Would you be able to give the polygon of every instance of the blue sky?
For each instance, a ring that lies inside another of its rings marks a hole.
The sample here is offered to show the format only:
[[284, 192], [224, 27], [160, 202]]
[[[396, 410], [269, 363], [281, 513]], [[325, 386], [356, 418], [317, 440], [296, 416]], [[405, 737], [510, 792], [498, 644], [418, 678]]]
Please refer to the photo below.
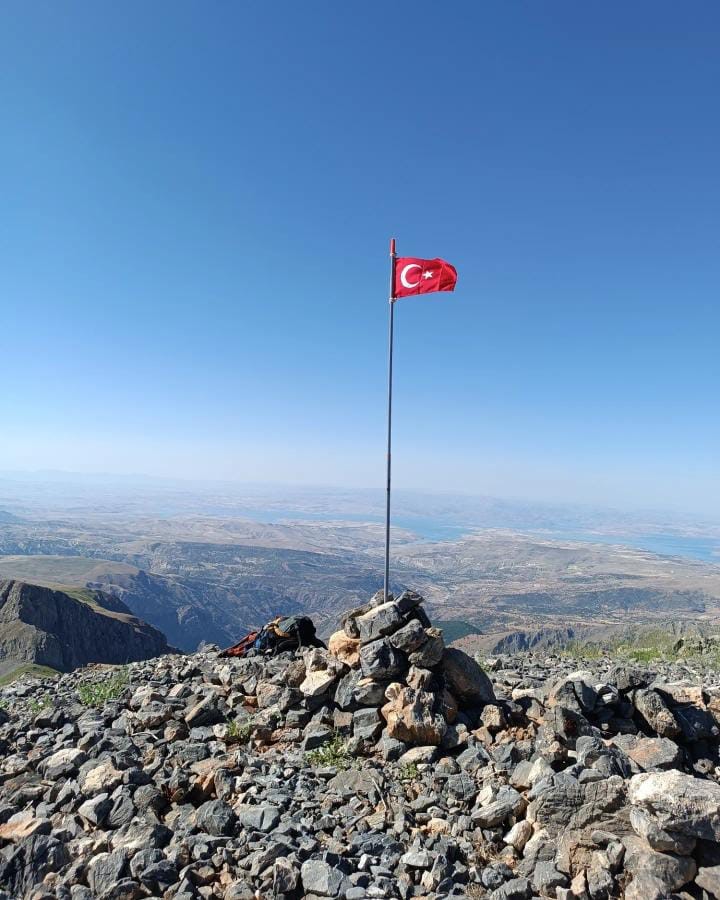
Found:
[[298, 2], [93, 2], [6, 2], [0, 11], [0, 198], [0, 316], [2, 355], [0, 469], [42, 468], [369, 486], [383, 481], [388, 238], [395, 234], [401, 254], [446, 257], [460, 272], [456, 294], [403, 300], [397, 307], [395, 477], [400, 486], [544, 498], [710, 509], [720, 503], [718, 397], [720, 119], [717, 114], [719, 6], [710, 2], [556, 3]]

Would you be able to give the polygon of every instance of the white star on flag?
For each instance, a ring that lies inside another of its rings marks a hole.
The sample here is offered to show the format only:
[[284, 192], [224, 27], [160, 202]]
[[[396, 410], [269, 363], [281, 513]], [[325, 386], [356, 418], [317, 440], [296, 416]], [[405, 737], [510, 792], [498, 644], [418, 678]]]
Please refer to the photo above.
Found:
[[425, 272], [424, 270], [422, 277], [426, 279], [432, 278], [434, 276], [433, 275], [432, 271], [426, 270]]

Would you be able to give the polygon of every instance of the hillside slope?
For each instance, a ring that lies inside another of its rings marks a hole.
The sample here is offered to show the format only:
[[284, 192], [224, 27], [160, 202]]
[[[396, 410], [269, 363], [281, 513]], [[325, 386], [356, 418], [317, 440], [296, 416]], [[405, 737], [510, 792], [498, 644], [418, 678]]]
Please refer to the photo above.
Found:
[[93, 662], [117, 664], [141, 660], [171, 652], [163, 633], [134, 617], [120, 601], [104, 597], [98, 593], [87, 593], [87, 601], [62, 591], [14, 580], [0, 581], [0, 676], [29, 663], [67, 672]]

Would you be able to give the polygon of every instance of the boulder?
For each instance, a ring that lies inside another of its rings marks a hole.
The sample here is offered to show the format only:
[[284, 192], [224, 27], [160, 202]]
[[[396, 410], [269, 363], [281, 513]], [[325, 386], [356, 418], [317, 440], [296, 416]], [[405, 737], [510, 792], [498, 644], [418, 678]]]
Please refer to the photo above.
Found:
[[327, 693], [336, 680], [336, 674], [326, 669], [321, 669], [310, 671], [299, 687], [300, 692], [307, 697], [315, 697]]
[[386, 639], [382, 638], [361, 647], [360, 656], [362, 674], [366, 677], [389, 680], [407, 671], [407, 659], [405, 655], [393, 647]]
[[663, 770], [679, 768], [682, 761], [682, 752], [676, 743], [668, 738], [649, 738], [641, 736], [631, 737], [627, 742], [623, 742], [622, 748], [627, 755], [641, 768], [646, 771]]
[[406, 653], [411, 653], [419, 648], [427, 639], [425, 629], [417, 619], [413, 619], [389, 637], [389, 641], [393, 647]]
[[628, 795], [631, 803], [654, 817], [661, 829], [708, 840], [720, 841], [720, 783], [701, 779], [676, 771], [654, 773], [645, 773], [634, 776], [629, 783]]
[[681, 733], [680, 725], [670, 709], [669, 709], [658, 692], [646, 689], [640, 689], [635, 692], [633, 700], [636, 710], [652, 730], [662, 737], [673, 738]]
[[420, 647], [409, 654], [409, 661], [411, 665], [423, 668], [431, 668], [437, 665], [442, 660], [445, 647], [441, 629], [430, 627], [425, 628], [426, 639]]
[[494, 702], [496, 698], [489, 678], [476, 661], [461, 650], [456, 648], [445, 648], [442, 658], [441, 670], [446, 680], [451, 693], [461, 704], [475, 707]]
[[441, 713], [436, 710], [436, 696], [428, 691], [418, 690], [393, 682], [387, 689], [386, 694], [388, 701], [382, 708], [381, 712], [387, 723], [387, 733], [389, 737], [414, 745], [427, 745], [438, 746], [441, 742], [448, 726]]

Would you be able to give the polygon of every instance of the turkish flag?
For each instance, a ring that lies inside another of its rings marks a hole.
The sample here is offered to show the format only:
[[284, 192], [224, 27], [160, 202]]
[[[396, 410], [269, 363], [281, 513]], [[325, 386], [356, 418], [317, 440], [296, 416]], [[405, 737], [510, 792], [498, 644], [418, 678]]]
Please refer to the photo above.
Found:
[[455, 268], [447, 262], [441, 259], [428, 260], [408, 257], [398, 257], [395, 262], [394, 285], [393, 295], [395, 298], [437, 292], [454, 291], [457, 279], [457, 273]]

